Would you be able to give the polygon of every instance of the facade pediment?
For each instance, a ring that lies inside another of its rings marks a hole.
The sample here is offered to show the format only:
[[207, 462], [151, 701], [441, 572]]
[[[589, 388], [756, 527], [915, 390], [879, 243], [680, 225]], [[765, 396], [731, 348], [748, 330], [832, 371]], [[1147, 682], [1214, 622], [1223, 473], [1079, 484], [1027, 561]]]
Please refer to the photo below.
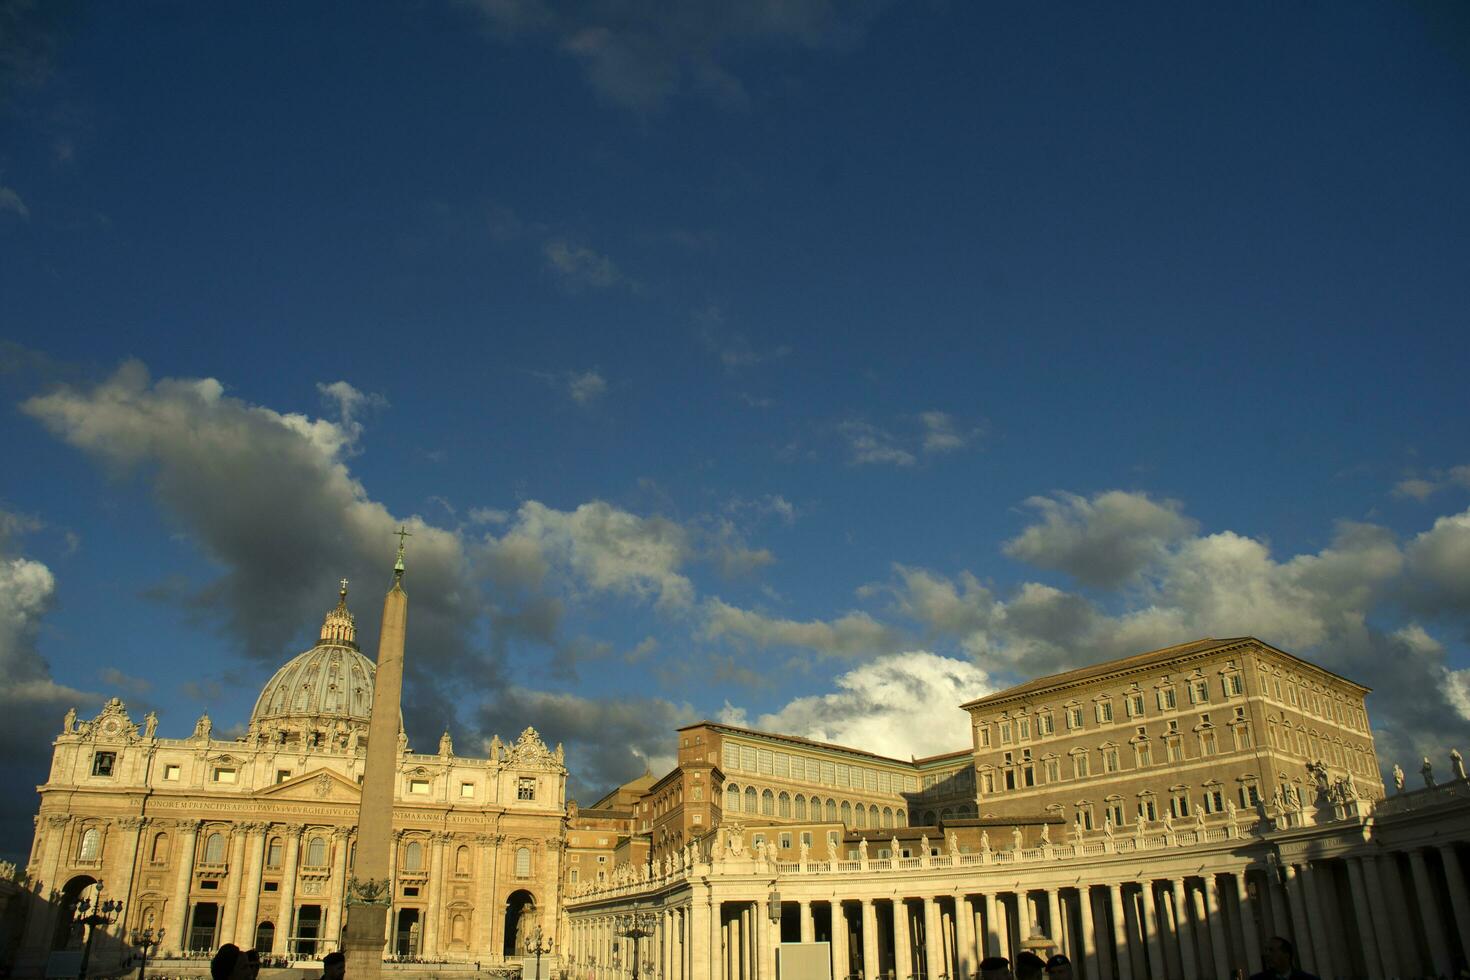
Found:
[[321, 801], [358, 803], [362, 792], [357, 784], [326, 768], [319, 768], [289, 779], [261, 791], [258, 796], [262, 798], [316, 802]]

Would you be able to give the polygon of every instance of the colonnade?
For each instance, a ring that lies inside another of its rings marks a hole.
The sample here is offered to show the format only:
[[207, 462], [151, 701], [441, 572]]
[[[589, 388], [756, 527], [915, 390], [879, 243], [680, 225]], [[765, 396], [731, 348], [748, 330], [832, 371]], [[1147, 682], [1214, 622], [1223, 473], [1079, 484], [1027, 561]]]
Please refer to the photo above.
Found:
[[[1465, 866], [1468, 843], [1447, 841], [1398, 848], [1350, 849], [1332, 855], [1297, 853], [1292, 845], [1196, 855], [1196, 860], [1134, 860], [1134, 874], [1118, 875], [1120, 862], [1064, 862], [1027, 868], [850, 874], [827, 870], [759, 876], [694, 876], [642, 897], [659, 926], [640, 948], [640, 976], [672, 980], [774, 980], [780, 943], [827, 943], [835, 980], [969, 980], [985, 956], [1015, 957], [1024, 949], [1067, 954], [1084, 980], [1199, 980], [1261, 970], [1266, 940], [1277, 935], [1292, 940], [1304, 970], [1327, 978], [1451, 975], [1470, 958], [1470, 889]], [[567, 949], [577, 980], [622, 980], [631, 974], [630, 940], [619, 936], [619, 916], [639, 905], [608, 902], [584, 916], [574, 902], [570, 914], [572, 945]], [[707, 955], [694, 956], [689, 939], [691, 910], [708, 907]]]

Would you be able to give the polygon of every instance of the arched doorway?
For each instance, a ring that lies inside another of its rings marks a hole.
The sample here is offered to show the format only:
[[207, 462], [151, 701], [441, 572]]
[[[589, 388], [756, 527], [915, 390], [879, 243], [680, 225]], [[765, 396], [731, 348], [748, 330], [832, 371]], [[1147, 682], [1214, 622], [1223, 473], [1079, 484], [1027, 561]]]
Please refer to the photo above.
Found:
[[274, 936], [275, 928], [272, 921], [263, 921], [257, 926], [254, 944], [254, 948], [267, 954], [274, 948]]
[[506, 904], [503, 955], [509, 957], [522, 954], [536, 925], [537, 915], [534, 896], [524, 889], [513, 892], [507, 899]]
[[414, 957], [418, 956], [421, 930], [419, 909], [403, 908], [398, 912], [395, 931], [395, 946], [396, 954], [401, 957]]
[[74, 913], [78, 902], [85, 898], [95, 901], [97, 896], [96, 891], [97, 879], [87, 875], [78, 875], [67, 882], [59, 894], [52, 944], [52, 950], [61, 950], [71, 948], [80, 948], [84, 939], [84, 929], [74, 923]]

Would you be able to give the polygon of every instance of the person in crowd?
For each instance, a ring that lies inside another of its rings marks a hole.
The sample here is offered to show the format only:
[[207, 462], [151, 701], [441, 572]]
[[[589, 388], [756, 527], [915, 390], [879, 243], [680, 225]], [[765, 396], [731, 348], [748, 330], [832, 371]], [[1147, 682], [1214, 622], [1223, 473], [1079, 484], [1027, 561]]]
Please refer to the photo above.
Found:
[[345, 954], [339, 950], [327, 954], [323, 959], [323, 972], [321, 980], [343, 980], [345, 973]]
[[247, 963], [248, 975], [249, 980], [256, 980], [262, 967], [260, 954], [258, 950], [253, 948], [246, 951], [242, 954]]
[[999, 956], [991, 956], [983, 959], [979, 966], [979, 972], [980, 980], [1015, 980], [1010, 968], [1010, 963], [1007, 958]]
[[1264, 958], [1267, 969], [1254, 975], [1250, 980], [1319, 980], [1316, 976], [1295, 968], [1295, 952], [1293, 944], [1285, 938], [1277, 936], [1267, 940], [1264, 951]]
[[226, 943], [220, 947], [210, 962], [211, 980], [252, 980], [249, 961], [239, 947], [231, 943]]
[[1017, 957], [1015, 965], [1015, 980], [1044, 980], [1045, 972], [1045, 961], [1035, 954], [1029, 951], [1023, 951]]
[[1050, 980], [1072, 980], [1073, 975], [1072, 966], [1069, 959], [1066, 955], [1058, 953], [1048, 959], [1045, 966], [1046, 977]]

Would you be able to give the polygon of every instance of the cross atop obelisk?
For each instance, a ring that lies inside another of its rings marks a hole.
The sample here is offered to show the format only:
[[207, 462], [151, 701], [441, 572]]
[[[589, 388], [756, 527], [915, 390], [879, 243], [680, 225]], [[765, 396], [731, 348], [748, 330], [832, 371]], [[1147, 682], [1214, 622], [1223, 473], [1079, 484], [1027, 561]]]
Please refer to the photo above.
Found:
[[358, 821], [358, 841], [353, 875], [349, 883], [344, 945], [347, 958], [347, 974], [355, 980], [377, 980], [381, 977], [388, 913], [391, 905], [392, 813], [397, 757], [406, 626], [407, 597], [401, 585], [404, 572], [404, 542], [410, 533], [403, 525], [395, 532], [399, 539], [392, 586], [385, 596]]

